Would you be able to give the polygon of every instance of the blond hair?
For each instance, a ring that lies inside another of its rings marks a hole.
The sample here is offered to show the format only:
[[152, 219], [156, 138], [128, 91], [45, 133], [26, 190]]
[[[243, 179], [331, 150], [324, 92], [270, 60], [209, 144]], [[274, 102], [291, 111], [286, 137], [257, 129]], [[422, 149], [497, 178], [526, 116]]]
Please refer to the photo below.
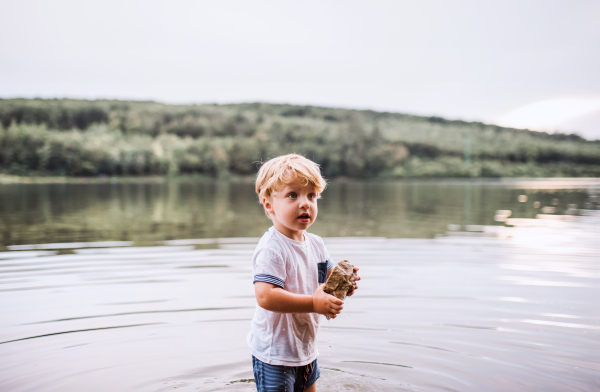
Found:
[[315, 188], [317, 193], [317, 198], [323, 192], [327, 184], [320, 171], [319, 165], [312, 161], [302, 156], [295, 154], [289, 154], [274, 158], [262, 164], [257, 175], [255, 189], [261, 204], [263, 204], [263, 198], [271, 200], [272, 195], [276, 193], [279, 189], [295, 180], [299, 181], [304, 185], [312, 184]]

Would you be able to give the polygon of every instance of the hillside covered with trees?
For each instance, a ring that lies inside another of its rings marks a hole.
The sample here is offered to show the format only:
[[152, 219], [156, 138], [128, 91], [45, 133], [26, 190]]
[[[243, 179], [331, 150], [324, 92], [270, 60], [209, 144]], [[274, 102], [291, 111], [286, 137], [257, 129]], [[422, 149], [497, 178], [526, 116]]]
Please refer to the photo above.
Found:
[[56, 99], [0, 99], [0, 172], [6, 174], [84, 176], [111, 175], [174, 175], [195, 173], [215, 177], [255, 174], [259, 162], [281, 154], [295, 152], [308, 157], [320, 164], [327, 179], [342, 176], [358, 178], [457, 177], [595, 177], [600, 176], [600, 141], [588, 141], [576, 135], [554, 134], [507, 128], [475, 122], [452, 121], [437, 117], [425, 117], [396, 113], [257, 103], [221, 105], [170, 105], [152, 102], [100, 100], [96, 101]]

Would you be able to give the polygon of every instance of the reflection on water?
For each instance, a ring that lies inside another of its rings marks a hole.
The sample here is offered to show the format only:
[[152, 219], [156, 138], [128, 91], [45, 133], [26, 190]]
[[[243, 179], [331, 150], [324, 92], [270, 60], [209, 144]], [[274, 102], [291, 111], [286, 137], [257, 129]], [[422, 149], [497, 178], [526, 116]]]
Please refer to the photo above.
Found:
[[[157, 241], [196, 238], [260, 237], [270, 224], [258, 203], [251, 183], [171, 181], [162, 183], [36, 184], [16, 184], [0, 185], [0, 245], [110, 241], [134, 241], [140, 244]], [[554, 208], [556, 214], [562, 214], [571, 207], [586, 208], [586, 203], [596, 203], [600, 182], [596, 180], [520, 180], [457, 181], [441, 180], [394, 182], [335, 182], [330, 185], [319, 202], [319, 217], [311, 230], [317, 234], [328, 237], [357, 236], [400, 238], [431, 238], [446, 231], [449, 224], [463, 228], [468, 225], [502, 225], [494, 219], [496, 210], [510, 210], [513, 218], [533, 218], [548, 206]], [[527, 195], [527, 202], [518, 202], [520, 195]]]
[[[321, 233], [332, 233], [324, 240], [334, 260], [347, 259], [361, 267], [360, 291], [347, 300], [342, 316], [324, 323], [319, 336], [321, 376], [318, 388], [323, 391], [462, 391], [551, 390], [588, 391], [600, 388], [600, 309], [597, 304], [600, 293], [600, 216], [595, 210], [596, 183], [571, 190], [537, 182], [535, 186], [451, 183], [438, 186], [432, 183], [333, 184], [321, 203]], [[0, 391], [164, 391], [176, 389], [207, 391], [254, 391], [250, 357], [245, 341], [255, 306], [250, 259], [257, 239], [232, 237], [257, 237], [268, 225], [253, 198], [247, 198], [247, 209], [235, 203], [234, 188], [247, 189], [245, 184], [230, 184], [226, 203], [209, 208], [193, 198], [181, 198], [181, 187], [190, 186], [198, 196], [206, 185], [177, 183], [135, 188], [163, 195], [149, 198], [98, 198], [93, 184], [67, 192], [46, 188], [46, 199], [22, 188], [2, 189], [5, 227], [14, 228], [4, 245], [58, 242], [62, 244], [0, 252]], [[246, 235], [227, 219], [208, 225], [218, 207], [224, 215], [234, 210], [252, 221], [238, 223], [250, 230]], [[153, 215], [144, 215], [161, 203], [163, 218], [156, 231], [135, 225], [152, 223]], [[159, 246], [134, 246], [130, 243], [82, 244], [93, 240], [150, 242], [168, 240]], [[512, 210], [509, 219], [527, 219], [511, 225], [493, 219], [499, 210]], [[186, 204], [204, 225], [194, 226], [179, 203]], [[363, 237], [339, 238], [339, 229], [361, 231]], [[539, 214], [546, 203], [557, 208], [554, 219]], [[565, 216], [570, 203], [589, 210]], [[53, 218], [64, 231], [44, 233]], [[194, 228], [212, 228], [205, 237], [191, 235]], [[394, 238], [404, 234], [427, 233], [421, 238]], [[79, 243], [65, 244], [70, 232]], [[464, 201], [465, 192], [472, 193], [468, 205]], [[139, 208], [139, 214], [128, 213], [127, 208]], [[17, 225], [19, 212], [26, 224]], [[220, 232], [230, 237], [214, 239]], [[525, 193], [528, 202], [517, 201]], [[90, 230], [91, 221], [101, 226]]]

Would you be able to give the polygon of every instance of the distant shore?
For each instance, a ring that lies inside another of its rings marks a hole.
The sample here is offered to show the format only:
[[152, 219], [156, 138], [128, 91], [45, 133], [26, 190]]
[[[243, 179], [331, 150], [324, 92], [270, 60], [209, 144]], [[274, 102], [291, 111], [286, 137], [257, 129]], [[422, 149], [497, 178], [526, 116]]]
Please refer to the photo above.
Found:
[[20, 99], [0, 99], [0, 172], [10, 177], [4, 181], [33, 182], [109, 181], [113, 179], [140, 177], [146, 182], [150, 178], [196, 176], [230, 180], [253, 177], [260, 163], [276, 156], [291, 153], [304, 155], [319, 164], [326, 178], [384, 179], [443, 178], [600, 177], [600, 141], [589, 141], [575, 134], [548, 133], [502, 127], [496, 125], [393, 113], [303, 106], [254, 103], [231, 105], [168, 105], [151, 102]]
[[[71, 184], [94, 183], [102, 184], [103, 183], [162, 183], [173, 180], [178, 181], [215, 181], [215, 179], [209, 176], [199, 175], [184, 175], [172, 176], [162, 175], [140, 176], [90, 176], [86, 177], [82, 176], [21, 176], [0, 174], [0, 184]], [[231, 176], [221, 179], [231, 182], [251, 182], [254, 180], [250, 177], [236, 176]]]
[[[239, 183], [253, 183], [255, 179], [251, 176], [239, 176], [233, 175], [223, 178], [216, 179], [212, 177], [199, 174], [170, 176], [166, 175], [138, 176], [91, 176], [87, 177], [63, 176], [21, 176], [0, 174], [0, 185], [11, 184], [96, 184], [143, 183], [165, 183], [170, 181], [185, 182], [212, 182], [219, 181]], [[577, 184], [587, 185], [591, 183], [600, 185], [600, 178], [596, 177], [506, 177], [500, 178], [478, 177], [467, 178], [463, 177], [415, 178], [388, 178], [356, 179], [344, 177], [338, 177], [333, 179], [328, 179], [328, 183], [339, 182], [372, 181], [379, 182], [383, 181], [420, 182], [453, 183], [518, 184], [523, 182], [530, 183], [552, 183], [547, 185], [556, 188], [571, 187]]]

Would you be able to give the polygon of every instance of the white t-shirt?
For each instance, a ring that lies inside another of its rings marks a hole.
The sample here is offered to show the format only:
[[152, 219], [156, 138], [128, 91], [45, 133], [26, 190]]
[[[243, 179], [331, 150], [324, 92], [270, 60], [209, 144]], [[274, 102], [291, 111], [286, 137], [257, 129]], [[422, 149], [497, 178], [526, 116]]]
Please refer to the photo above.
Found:
[[[253, 257], [253, 281], [272, 283], [292, 293], [312, 295], [321, 283], [325, 282], [327, 271], [334, 266], [320, 236], [305, 232], [305, 242], [292, 240], [272, 227], [263, 235], [256, 248]], [[257, 304], [247, 341], [251, 353], [259, 360], [272, 365], [301, 366], [309, 364], [317, 358], [316, 337], [319, 325], [320, 315], [316, 313], [280, 313], [267, 310]]]

